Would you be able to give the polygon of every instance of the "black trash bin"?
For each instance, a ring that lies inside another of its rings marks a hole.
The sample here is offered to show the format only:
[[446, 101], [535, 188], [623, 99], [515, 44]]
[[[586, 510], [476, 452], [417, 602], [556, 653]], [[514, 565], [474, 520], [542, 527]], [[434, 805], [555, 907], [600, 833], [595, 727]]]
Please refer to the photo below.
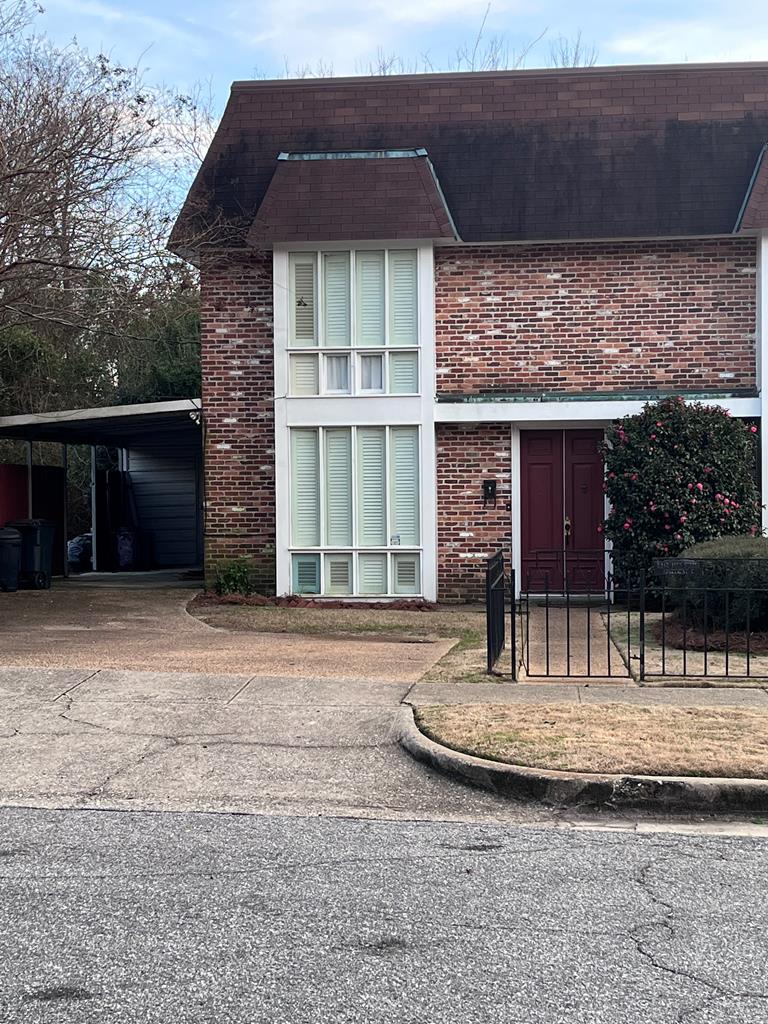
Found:
[[19, 576], [20, 582], [36, 589], [50, 589], [52, 573], [53, 544], [55, 527], [55, 523], [41, 519], [30, 519], [10, 522], [6, 525], [16, 530], [21, 534], [21, 560]]
[[0, 591], [9, 592], [15, 592], [18, 588], [22, 542], [21, 535], [18, 530], [8, 527], [0, 529]]

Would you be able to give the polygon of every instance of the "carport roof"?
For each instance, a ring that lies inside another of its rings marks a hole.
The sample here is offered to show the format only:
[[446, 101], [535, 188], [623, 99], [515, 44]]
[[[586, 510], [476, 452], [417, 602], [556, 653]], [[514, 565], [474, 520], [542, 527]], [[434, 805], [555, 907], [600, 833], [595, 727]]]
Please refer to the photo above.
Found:
[[127, 447], [156, 436], [161, 431], [165, 437], [169, 431], [181, 431], [196, 430], [201, 408], [200, 398], [139, 404], [0, 417], [0, 437], [32, 441], [48, 441], [72, 444], [94, 444], [118, 447]]

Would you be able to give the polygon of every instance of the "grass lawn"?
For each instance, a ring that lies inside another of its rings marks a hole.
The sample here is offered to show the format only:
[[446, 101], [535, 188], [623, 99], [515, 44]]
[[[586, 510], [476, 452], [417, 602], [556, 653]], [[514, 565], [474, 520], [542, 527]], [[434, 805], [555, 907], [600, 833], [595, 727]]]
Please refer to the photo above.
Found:
[[485, 676], [485, 612], [482, 606], [443, 606], [431, 611], [354, 608], [297, 608], [268, 605], [260, 606], [219, 605], [197, 598], [188, 605], [189, 612], [209, 625], [230, 630], [313, 635], [340, 639], [370, 639], [404, 643], [427, 642], [438, 639], [455, 638], [457, 642], [450, 652], [423, 677], [425, 681], [490, 681], [493, 677]]
[[612, 703], [584, 705], [569, 704], [525, 705], [484, 704], [420, 706], [414, 710], [418, 727], [430, 738], [453, 749], [489, 759], [538, 768], [608, 773], [759, 778], [768, 777], [768, 713], [732, 707], [688, 707], [642, 706]]
[[[725, 656], [723, 652], [709, 651], [706, 660], [706, 675], [704, 675], [704, 652], [687, 650], [685, 657], [682, 650], [672, 647], [668, 640], [663, 658], [661, 644], [657, 638], [657, 625], [661, 619], [661, 613], [647, 612], [646, 617], [646, 686], [707, 686], [747, 688], [768, 686], [765, 678], [750, 678], [738, 672], [746, 673], [746, 655], [733, 651], [729, 656], [729, 675], [725, 676]], [[638, 659], [640, 614], [632, 611], [628, 618], [625, 611], [617, 611], [611, 615], [611, 637], [626, 661], [629, 640], [630, 652], [629, 667], [634, 680], [639, 681], [639, 664]], [[750, 676], [768, 676], [768, 655], [753, 655], [750, 659]]]

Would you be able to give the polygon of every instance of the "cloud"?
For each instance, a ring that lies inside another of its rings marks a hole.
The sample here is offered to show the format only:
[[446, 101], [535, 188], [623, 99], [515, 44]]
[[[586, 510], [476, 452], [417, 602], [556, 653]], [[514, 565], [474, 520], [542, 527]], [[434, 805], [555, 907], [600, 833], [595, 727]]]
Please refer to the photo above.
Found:
[[[193, 33], [181, 27], [178, 23], [134, 10], [116, 7], [99, 0], [48, 0], [45, 6], [53, 12], [59, 11], [83, 19], [92, 19], [108, 27], [110, 33], [114, 33], [118, 25], [141, 31], [143, 46], [160, 41], [182, 44], [187, 47], [196, 55], [203, 55], [209, 52], [205, 36], [201, 33]], [[78, 29], [75, 33], [79, 36], [86, 34], [93, 37], [93, 26], [88, 24], [88, 31], [84, 33]]]
[[634, 32], [621, 35], [605, 43], [605, 49], [622, 57], [650, 63], [753, 61], [765, 60], [768, 53], [768, 17], [762, 8], [757, 15], [757, 25], [741, 17], [732, 21], [730, 15], [721, 21], [717, 16], [705, 20], [700, 18], [665, 22]]

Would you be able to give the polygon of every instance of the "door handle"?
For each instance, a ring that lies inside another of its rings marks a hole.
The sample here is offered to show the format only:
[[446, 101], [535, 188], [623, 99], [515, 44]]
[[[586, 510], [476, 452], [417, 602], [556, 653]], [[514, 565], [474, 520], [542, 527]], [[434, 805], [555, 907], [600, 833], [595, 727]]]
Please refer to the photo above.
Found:
[[572, 525], [570, 517], [566, 516], [564, 520], [564, 536], [567, 543], [571, 535]]

